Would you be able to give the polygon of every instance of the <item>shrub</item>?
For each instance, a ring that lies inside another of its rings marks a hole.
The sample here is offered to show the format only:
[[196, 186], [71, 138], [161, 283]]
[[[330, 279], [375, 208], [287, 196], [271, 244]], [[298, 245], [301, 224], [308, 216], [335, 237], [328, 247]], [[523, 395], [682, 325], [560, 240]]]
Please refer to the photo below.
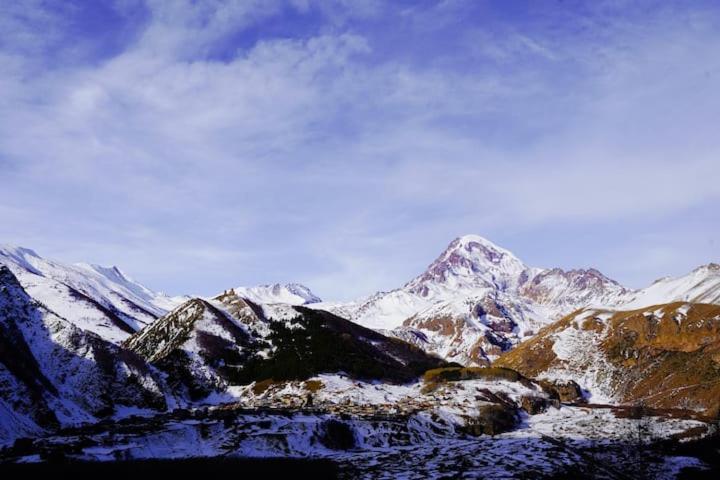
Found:
[[252, 390], [255, 395], [262, 395], [270, 386], [279, 383], [272, 379], [267, 379], [257, 382], [253, 385]]
[[516, 382], [524, 380], [524, 377], [514, 370], [508, 368], [498, 367], [451, 367], [449, 368], [439, 368], [426, 371], [423, 378], [426, 383], [432, 383], [481, 379], [490, 380], [506, 380]]
[[464, 428], [465, 432], [473, 436], [486, 435], [497, 435], [514, 429], [520, 423], [520, 417], [516, 408], [505, 405], [494, 404], [484, 405], [479, 408], [478, 416], [468, 420]]
[[304, 382], [305, 387], [309, 392], [314, 393], [320, 390], [324, 387], [322, 381], [318, 380], [308, 380]]
[[321, 444], [329, 449], [338, 450], [348, 450], [354, 448], [356, 443], [354, 432], [351, 426], [346, 423], [333, 419], [329, 419], [322, 424], [319, 439]]

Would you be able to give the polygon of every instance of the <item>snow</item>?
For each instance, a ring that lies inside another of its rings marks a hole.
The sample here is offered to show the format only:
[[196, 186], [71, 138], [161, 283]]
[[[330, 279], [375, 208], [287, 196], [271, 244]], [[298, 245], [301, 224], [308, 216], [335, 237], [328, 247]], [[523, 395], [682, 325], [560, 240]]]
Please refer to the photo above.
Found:
[[[18, 410], [17, 405], [12, 405], [0, 397], [0, 448], [13, 443], [15, 439], [22, 437], [29, 437], [41, 435], [45, 431], [30, 416]], [[9, 382], [5, 377], [3, 370], [0, 367], [0, 383], [5, 387], [10, 387]]]
[[[145, 402], [152, 396], [161, 396], [167, 386], [161, 384], [160, 376], [153, 368], [125, 362], [117, 347], [80, 328], [39, 304], [26, 294], [7, 269], [2, 268], [3, 276], [0, 286], [0, 309], [3, 313], [0, 320], [3, 332], [10, 332], [10, 338], [19, 354], [25, 351], [33, 359], [28, 366], [29, 374], [19, 380], [0, 362], [0, 432], [9, 429], [8, 439], [48, 426], [47, 418], [51, 411], [62, 426], [97, 421], [96, 413], [113, 407], [113, 401], [128, 402], [131, 408], [133, 402]], [[31, 417], [41, 418], [42, 425], [35, 425]], [[28, 387], [38, 391], [39, 395], [28, 395]], [[34, 362], [38, 371], [32, 371]]]
[[134, 416], [151, 417], [157, 415], [157, 411], [151, 409], [134, 406], [122, 405], [116, 405], [114, 414], [113, 415], [113, 419], [118, 420]]
[[[227, 410], [228, 415], [214, 416], [228, 406], [211, 407], [207, 415], [187, 420], [134, 419], [135, 428], [110, 434], [93, 432], [81, 436], [83, 444], [79, 458], [104, 461], [147, 458], [240, 457], [326, 458], [335, 461], [353, 478], [421, 478], [450, 477], [506, 478], [555, 476], [569, 466], [606, 473], [598, 478], [617, 478], [617, 468], [634, 467], [632, 453], [627, 442], [637, 432], [637, 420], [616, 417], [612, 409], [562, 406], [531, 417], [525, 414], [518, 429], [498, 435], [473, 437], [462, 434], [457, 428], [479, 403], [473, 399], [477, 388], [487, 388], [496, 393], [505, 392], [514, 399], [532, 389], [510, 382], [469, 381], [448, 384], [446, 390], [437, 393], [438, 407], [405, 415], [338, 415], [300, 410], [294, 413], [244, 410]], [[316, 400], [376, 406], [379, 414], [385, 402], [401, 402], [419, 394], [419, 384], [394, 386], [353, 381], [340, 375], [322, 375], [317, 378], [324, 386], [316, 395]], [[687, 457], [651, 457], [644, 451], [642, 468], [650, 470], [652, 478], [673, 478], [681, 468], [689, 466], [702, 467], [698, 459]], [[654, 417], [646, 419], [650, 438], [663, 438], [700, 426], [698, 421]], [[355, 447], [347, 450], [325, 444], [321, 439], [327, 422], [331, 419], [343, 423], [354, 437]], [[276, 387], [273, 395], [305, 395], [299, 381]], [[45, 442], [57, 445], [72, 443], [76, 437], [49, 436]], [[245, 399], [251, 394], [247, 390], [236, 394]]]
[[560, 362], [542, 374], [543, 378], [565, 381], [574, 380], [590, 393], [590, 400], [595, 403], [615, 403], [616, 392], [610, 381], [612, 377], [611, 373], [616, 369], [607, 359], [599, 347], [602, 338], [593, 329], [582, 329], [582, 319], [597, 318], [607, 320], [611, 314], [607, 311], [587, 310], [578, 314], [574, 322], [569, 326], [552, 335], [552, 349]]
[[[42, 258], [34, 251], [25, 248], [0, 245], [0, 263], [8, 266], [28, 293], [59, 316], [70, 321], [81, 329], [93, 332], [105, 339], [117, 344], [129, 336], [128, 329], [137, 330], [165, 314], [170, 307], [184, 301], [183, 297], [172, 298], [152, 291], [133, 280], [116, 267], [104, 267], [86, 264], [66, 264]], [[117, 325], [118, 321], [126, 324], [125, 329]]]
[[272, 320], [285, 322], [289, 328], [299, 328], [300, 324], [295, 323], [289, 321], [299, 317], [302, 315], [290, 305], [282, 304], [265, 304], [261, 306], [265, 317]]
[[[720, 268], [711, 265], [699, 268], [684, 277], [660, 279], [645, 290], [629, 291], [593, 270], [550, 270], [528, 267], [509, 252], [476, 235], [457, 239], [425, 272], [401, 288], [345, 304], [321, 303], [307, 288], [297, 284], [239, 287], [233, 292], [260, 305], [263, 315], [246, 324], [236, 319], [218, 299], [207, 299], [239, 327], [261, 336], [268, 332], [266, 319], [283, 322], [290, 328], [303, 328], [293, 304], [330, 309], [375, 329], [390, 329], [391, 334], [417, 333], [425, 337], [423, 347], [448, 359], [470, 363], [467, 353], [490, 332], [514, 344], [572, 308], [596, 304], [576, 315], [570, 327], [553, 334], [553, 350], [559, 362], [543, 375], [552, 380], [575, 380], [590, 391], [593, 403], [613, 403], [617, 397], [608, 381], [614, 368], [599, 352], [600, 337], [594, 329], [582, 329], [583, 322], [591, 318], [605, 324], [616, 310], [676, 301], [720, 301]], [[558, 454], [551, 438], [577, 445], [589, 441], [609, 442], [626, 439], [636, 425], [630, 420], [616, 418], [611, 410], [565, 406], [532, 416], [524, 415], [521, 428], [494, 438], [469, 439], [457, 433], [488, 402], [480, 396], [485, 389], [518, 402], [523, 395], [546, 397], [544, 391], [525, 384], [500, 380], [473, 380], [441, 384], [429, 392], [421, 382], [398, 385], [356, 381], [338, 373], [313, 377], [322, 387], [313, 394], [313, 403], [324, 407], [361, 406], [372, 412], [393, 415], [407, 408], [407, 424], [355, 416], [349, 419], [359, 448], [351, 452], [336, 452], [318, 443], [317, 436], [330, 414], [297, 413], [283, 416], [242, 414], [239, 437], [216, 421], [166, 421], [157, 431], [85, 448], [84, 457], [101, 460], [226, 455], [259, 456], [317, 456], [355, 462], [368, 472], [383, 464], [390, 478], [423, 462], [436, 473], [463, 458], [483, 476], [508, 471], [508, 457], [525, 467], [545, 471], [564, 462], [581, 460], [570, 448]], [[24, 288], [39, 302], [39, 318], [19, 322], [22, 333], [44, 373], [61, 393], [49, 403], [63, 426], [97, 421], [92, 413], [104, 405], [99, 392], [107, 393], [87, 331], [117, 344], [128, 337], [106, 314], [109, 308], [133, 329], [141, 328], [187, 299], [153, 292], [130, 278], [118, 268], [84, 264], [66, 265], [41, 258], [32, 250], [15, 247], [1, 247], [0, 260], [16, 274]], [[253, 385], [222, 388], [195, 406], [218, 406], [231, 402], [251, 408], [284, 400], [302, 404], [308, 393], [307, 382], [287, 382], [255, 395]], [[26, 411], [16, 407], [22, 394], [0, 398], [0, 446], [20, 436], [47, 434]], [[208, 377], [197, 334], [206, 333], [233, 342], [235, 337], [221, 325], [215, 312], [205, 307], [181, 348], [189, 354], [193, 375]], [[171, 406], [188, 405], [186, 400], [170, 396], [159, 374], [143, 376], [121, 361], [113, 367], [114, 382], [136, 377], [146, 391], [165, 395]], [[695, 421], [654, 418], [653, 432], [663, 438], [699, 425]], [[149, 422], [156, 414], [142, 405], [115, 404], [114, 420], [145, 417]], [[452, 335], [421, 326], [423, 321], [446, 317], [456, 320], [460, 330]], [[696, 459], [678, 457], [666, 459], [664, 472], [677, 472], [682, 466], [697, 465]], [[21, 392], [13, 377], [0, 368], [0, 385]], [[678, 307], [673, 318], [679, 323], [688, 315], [691, 302]], [[509, 321], [514, 326], [506, 331], [494, 330], [494, 323]], [[664, 307], [654, 307], [646, 314], [657, 317], [664, 315]], [[158, 346], [158, 350], [173, 339], [167, 337]], [[525, 287], [531, 283], [539, 289], [532, 292]], [[89, 299], [78, 299], [77, 291]]]
[[261, 285], [253, 287], [237, 287], [233, 289], [236, 295], [247, 299], [255, 303], [263, 304], [272, 303], [282, 303], [290, 305], [301, 305], [312, 304], [321, 302], [321, 299], [312, 293], [309, 288], [297, 283], [291, 283], [283, 285], [279, 284], [267, 285]]
[[678, 301], [691, 302], [711, 303], [720, 304], [720, 267], [714, 264], [699, 267], [686, 275], [674, 278], [666, 277], [658, 280], [648, 287], [632, 293], [626, 301], [618, 303], [617, 307], [627, 310], [639, 309], [654, 305], [664, 304]]
[[[429, 352], [437, 354], [449, 360], [472, 365], [478, 361], [468, 355], [477, 351], [478, 344], [487, 333], [514, 345], [532, 336], [545, 326], [581, 308], [594, 308], [597, 321], [606, 322], [615, 310], [627, 310], [675, 301], [700, 301], [720, 304], [720, 266], [713, 264], [700, 267], [684, 277], [660, 279], [644, 290], [629, 290], [593, 268], [575, 270], [547, 269], [528, 266], [507, 250], [478, 235], [465, 235], [454, 240], [447, 248], [423, 273], [399, 288], [346, 303], [323, 302], [311, 306], [330, 311], [362, 325], [413, 343]], [[494, 304], [501, 308], [502, 315], [477, 314], [474, 306], [486, 307]], [[452, 321], [453, 328], [441, 328], [432, 320]], [[492, 328], [493, 323], [514, 326], [511, 331]], [[487, 354], [485, 360], [493, 360], [496, 354]]]

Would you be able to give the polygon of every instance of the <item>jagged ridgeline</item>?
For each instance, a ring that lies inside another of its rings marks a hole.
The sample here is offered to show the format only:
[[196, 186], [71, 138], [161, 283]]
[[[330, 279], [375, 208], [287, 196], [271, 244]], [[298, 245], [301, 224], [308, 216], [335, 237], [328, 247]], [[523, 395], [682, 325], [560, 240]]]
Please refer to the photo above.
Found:
[[229, 291], [211, 300], [192, 299], [129, 338], [123, 345], [167, 372], [177, 388], [187, 387], [192, 398], [197, 398], [228, 385], [243, 385], [259, 380], [302, 380], [318, 374], [343, 372], [357, 379], [405, 382], [416, 378], [429, 369], [444, 366], [446, 362], [398, 339], [390, 338], [325, 311], [290, 305], [258, 305]]

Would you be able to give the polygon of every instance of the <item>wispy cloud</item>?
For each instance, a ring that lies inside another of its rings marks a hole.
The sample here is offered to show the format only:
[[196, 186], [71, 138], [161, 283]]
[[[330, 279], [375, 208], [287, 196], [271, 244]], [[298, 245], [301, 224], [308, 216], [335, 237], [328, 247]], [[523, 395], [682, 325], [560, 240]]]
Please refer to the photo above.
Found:
[[[41, 3], [3, 9], [0, 85], [0, 174], [3, 184], [0, 237], [70, 259], [117, 263], [152, 286], [173, 291], [208, 293], [238, 284], [290, 280], [305, 281], [322, 296], [347, 298], [398, 285], [417, 272], [455, 235], [475, 231], [507, 245], [534, 261], [594, 264], [633, 283], [692, 266], [689, 259], [670, 263], [655, 255], [638, 261], [637, 250], [649, 245], [626, 234], [671, 234], [679, 223], [690, 229], [684, 241], [658, 245], [666, 257], [698, 237], [717, 237], [720, 223], [682, 222], [688, 215], [716, 220], [720, 166], [715, 130], [720, 101], [714, 90], [720, 70], [719, 12], [711, 5], [601, 3], [508, 10], [505, 2], [440, 2], [420, 7], [370, 2], [124, 2], [112, 11], [88, 12], [80, 3], [52, 9]], [[117, 35], [85, 34], [77, 25], [99, 21]], [[583, 252], [563, 255], [574, 240], [572, 232], [589, 238]], [[533, 237], [551, 238], [539, 252]]]

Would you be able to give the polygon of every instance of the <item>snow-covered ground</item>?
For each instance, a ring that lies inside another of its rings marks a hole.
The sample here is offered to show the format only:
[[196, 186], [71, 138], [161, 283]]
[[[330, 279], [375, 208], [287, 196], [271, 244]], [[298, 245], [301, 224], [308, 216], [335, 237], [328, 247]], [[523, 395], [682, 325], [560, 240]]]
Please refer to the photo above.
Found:
[[[640, 478], [633, 474], [638, 450], [643, 454], [642, 469], [647, 478], [674, 478], [681, 467], [702, 466], [696, 458], [659, 455], [650, 448], [630, 443], [637, 430], [637, 420], [616, 418], [611, 411], [565, 406], [539, 415], [525, 416], [518, 430], [499, 435], [474, 437], [460, 434], [452, 428], [453, 417], [422, 412], [405, 417], [384, 417], [342, 416], [298, 412], [294, 414], [238, 411], [220, 408], [189, 418], [134, 418], [104, 432], [75, 432], [45, 439], [45, 446], [82, 445], [75, 458], [104, 461], [135, 459], [214, 457], [218, 456], [324, 458], [339, 462], [341, 477], [350, 478], [437, 478], [442, 476], [472, 478], [537, 478], [571, 472], [591, 473], [597, 478]], [[649, 419], [655, 438], [684, 431], [697, 426], [698, 421]], [[406, 392], [394, 389], [378, 397], [371, 387], [365, 387], [366, 399], [385, 402], [387, 396], [401, 398]], [[339, 445], [328, 431], [337, 426], [351, 438], [349, 445]], [[41, 457], [31, 454], [18, 460], [37, 461]], [[342, 391], [343, 382], [336, 385]]]

